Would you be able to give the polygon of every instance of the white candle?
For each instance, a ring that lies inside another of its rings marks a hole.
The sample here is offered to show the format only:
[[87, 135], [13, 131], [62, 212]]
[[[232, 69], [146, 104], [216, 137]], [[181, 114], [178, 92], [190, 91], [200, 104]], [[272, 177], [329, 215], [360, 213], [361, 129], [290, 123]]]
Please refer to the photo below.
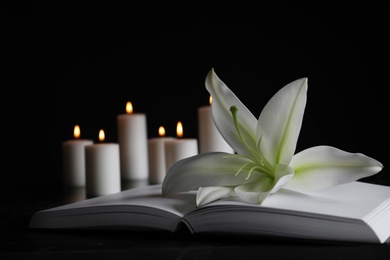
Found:
[[81, 135], [80, 132], [80, 128], [77, 124], [74, 129], [74, 140], [67, 140], [62, 143], [63, 160], [63, 164], [64, 184], [67, 186], [71, 186], [80, 187], [85, 186], [85, 146], [88, 145], [93, 144], [92, 140], [83, 139], [79, 139]]
[[127, 102], [126, 107], [126, 114], [122, 114], [117, 116], [118, 128], [118, 138], [120, 150], [120, 160], [121, 176], [122, 180], [143, 180], [148, 179], [148, 175], [149, 171], [148, 166], [148, 157], [147, 130], [146, 115], [141, 113], [133, 113], [133, 108], [131, 102]]
[[220, 152], [234, 153], [234, 151], [228, 144], [219, 132], [215, 125], [213, 121], [211, 111], [212, 99], [210, 95], [210, 105], [204, 106], [198, 108], [198, 120], [199, 142], [199, 149], [200, 153], [211, 152], [219, 151]]
[[191, 138], [183, 138], [183, 127], [181, 122], [179, 121], [177, 125], [177, 134], [178, 138], [173, 140], [169, 140], [165, 142], [164, 149], [165, 147], [166, 170], [168, 171], [171, 166], [178, 161], [185, 158], [193, 156], [198, 154], [198, 143], [197, 139]]
[[152, 138], [148, 140], [149, 167], [149, 184], [158, 184], [162, 182], [166, 174], [165, 148], [165, 142], [171, 140], [176, 139], [172, 137], [165, 137], [165, 131], [164, 127], [160, 126], [159, 131], [159, 137]]
[[104, 131], [100, 129], [99, 136], [100, 143], [85, 146], [86, 172], [86, 193], [88, 197], [92, 197], [115, 193], [121, 191], [120, 165], [119, 150], [119, 145], [116, 143], [103, 143], [104, 139]]

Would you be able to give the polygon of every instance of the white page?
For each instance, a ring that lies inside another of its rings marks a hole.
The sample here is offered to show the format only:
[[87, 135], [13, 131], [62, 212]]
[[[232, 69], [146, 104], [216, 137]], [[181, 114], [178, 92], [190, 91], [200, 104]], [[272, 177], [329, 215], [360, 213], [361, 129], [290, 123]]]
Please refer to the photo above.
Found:
[[[160, 216], [156, 209], [175, 214], [180, 217], [195, 210], [191, 215], [193, 217], [206, 212], [197, 222], [205, 226], [216, 225], [201, 221], [209, 219], [207, 212], [211, 210], [218, 215], [210, 215], [210, 219], [216, 216], [224, 217], [219, 214], [219, 206], [227, 206], [231, 209], [236, 209], [237, 213], [232, 213], [238, 220], [230, 229], [249, 229], [244, 223], [238, 223], [242, 214], [247, 215], [253, 213], [240, 213], [240, 207], [244, 206], [254, 212], [258, 209], [275, 214], [267, 216], [293, 216], [298, 222], [297, 216], [304, 216], [301, 222], [305, 228], [305, 220], [317, 223], [314, 216], [321, 215], [321, 219], [328, 218], [330, 223], [335, 219], [340, 219], [343, 223], [368, 221], [378, 230], [374, 230], [382, 240], [386, 239], [390, 232], [390, 227], [388, 223], [390, 203], [390, 187], [359, 182], [354, 182], [329, 188], [317, 193], [305, 194], [294, 192], [287, 190], [282, 190], [272, 195], [264, 201], [263, 205], [254, 205], [242, 202], [237, 199], [227, 199], [216, 201], [196, 209], [196, 192], [179, 194], [166, 198], [162, 197], [161, 190], [161, 185], [155, 185], [126, 190], [118, 193], [95, 198], [66, 205], [46, 210], [42, 212], [64, 215], [72, 215], [75, 210], [79, 214], [86, 215], [90, 212], [106, 212], [111, 206], [112, 216], [116, 214], [119, 219], [126, 212], [134, 212], [138, 216], [140, 212], [147, 216]], [[142, 225], [143, 221], [141, 216], [137, 223]], [[382, 207], [387, 209], [387, 213], [382, 211]], [[338, 226], [348, 230], [347, 226]], [[163, 218], [168, 217], [162, 213]], [[127, 205], [131, 208], [122, 207]]]
[[[359, 182], [354, 182], [333, 187], [316, 193], [304, 194], [286, 190], [282, 190], [272, 195], [265, 200], [262, 205], [256, 205], [244, 203], [237, 198], [216, 201], [204, 206], [191, 214], [187, 217], [193, 225], [193, 229], [199, 232], [213, 232], [272, 235], [313, 239], [337, 240], [342, 241], [379, 242], [383, 243], [390, 235], [390, 200], [390, 187]], [[366, 218], [371, 219], [371, 223], [367, 224]]]
[[254, 207], [265, 207], [277, 209], [291, 210], [297, 212], [304, 212], [348, 218], [362, 219], [372, 211], [376, 209], [380, 204], [390, 198], [390, 187], [360, 182], [353, 182], [336, 186], [313, 193], [300, 193], [283, 189], [271, 195], [260, 205], [247, 204], [236, 199], [220, 200], [204, 206], [229, 205], [242, 205]]
[[89, 207], [114, 206], [119, 206], [123, 205], [130, 206], [145, 206], [169, 212], [177, 215], [181, 217], [185, 214], [196, 208], [195, 200], [196, 194], [192, 192], [184, 194], [176, 195], [166, 198], [162, 197], [161, 184], [147, 186], [131, 189], [112, 194], [89, 199], [53, 208], [45, 210], [45, 212], [52, 212], [62, 210], [71, 210]]

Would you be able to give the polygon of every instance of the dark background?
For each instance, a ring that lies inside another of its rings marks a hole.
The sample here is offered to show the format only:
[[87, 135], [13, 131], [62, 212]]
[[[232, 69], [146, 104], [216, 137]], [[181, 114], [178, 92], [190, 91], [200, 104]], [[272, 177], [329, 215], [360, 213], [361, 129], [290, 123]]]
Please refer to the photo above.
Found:
[[206, 237], [189, 235], [127, 232], [66, 232], [29, 230], [28, 224], [33, 212], [81, 199], [63, 187], [61, 143], [72, 138], [74, 124], [81, 125], [82, 137], [97, 141], [98, 129], [104, 129], [108, 141], [117, 142], [117, 115], [125, 112], [126, 101], [133, 101], [135, 112], [147, 114], [148, 137], [156, 136], [158, 127], [164, 124], [168, 135], [174, 136], [177, 121], [183, 121], [185, 137], [197, 137], [197, 108], [207, 104], [209, 95], [204, 86], [205, 77], [210, 69], [214, 68], [217, 74], [257, 117], [265, 103], [284, 85], [303, 76], [309, 79], [308, 99], [297, 151], [313, 146], [326, 144], [351, 152], [361, 152], [382, 162], [385, 167], [380, 173], [363, 180], [390, 186], [388, 147], [389, 29], [389, 3], [385, 1], [352, 2], [347, 4], [313, 1], [253, 1], [253, 5], [234, 2], [215, 5], [210, 2], [179, 2], [174, 4], [127, 1], [63, 1], [31, 0], [27, 1], [1, 1], [0, 6], [0, 66], [1, 107], [0, 234], [0, 254], [3, 259], [30, 258], [34, 256], [46, 259], [80, 256], [98, 259], [129, 256], [133, 258], [186, 259], [210, 259], [262, 256], [279, 259], [308, 257], [318, 259], [389, 259], [389, 244], [381, 245], [316, 244], [311, 241], [279, 241], [266, 238]]
[[378, 160], [385, 165], [385, 170], [366, 180], [390, 186], [390, 178], [386, 167], [388, 163], [388, 62], [389, 5], [384, 1], [373, 1], [348, 5], [296, 3], [277, 1], [271, 3], [242, 6], [224, 4], [217, 7], [206, 4], [112, 4], [96, 2], [50, 1], [41, 0], [2, 4], [0, 19], [2, 78], [1, 108], [3, 149], [1, 179], [4, 186], [15, 186], [15, 192], [25, 191], [29, 193], [46, 191], [50, 197], [62, 184], [61, 142], [72, 138], [74, 124], [80, 124], [83, 138], [97, 140], [98, 130], [105, 129], [107, 141], [117, 142], [116, 115], [124, 113], [126, 101], [131, 101], [136, 112], [147, 114], [148, 137], [157, 136], [158, 126], [164, 125], [169, 136], [174, 136], [177, 121], [183, 121], [185, 137], [197, 137], [197, 108], [207, 104], [209, 95], [204, 86], [205, 76], [212, 67], [257, 118], [264, 104], [285, 84], [302, 77], [309, 78], [308, 101], [297, 151], [313, 146], [327, 144], [351, 152], [361, 152]]

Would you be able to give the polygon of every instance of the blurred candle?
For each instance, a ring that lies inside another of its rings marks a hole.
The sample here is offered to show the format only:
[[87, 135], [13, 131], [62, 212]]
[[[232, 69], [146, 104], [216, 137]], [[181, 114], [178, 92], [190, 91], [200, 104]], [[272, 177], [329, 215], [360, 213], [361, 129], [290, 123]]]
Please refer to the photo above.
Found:
[[148, 165], [148, 152], [146, 115], [141, 113], [133, 113], [133, 107], [131, 102], [127, 102], [126, 107], [126, 114], [121, 114], [117, 116], [118, 128], [118, 138], [120, 150], [120, 160], [121, 176], [122, 180], [147, 180], [149, 172]]
[[212, 118], [211, 108], [212, 102], [212, 98], [211, 95], [209, 101], [210, 105], [204, 106], [198, 108], [198, 120], [199, 142], [199, 149], [200, 153], [211, 152], [219, 151], [220, 152], [234, 153], [234, 151], [228, 144], [221, 135], [216, 127]]
[[170, 140], [166, 141], [164, 146], [165, 150], [166, 170], [168, 171], [171, 166], [178, 161], [185, 158], [198, 154], [198, 144], [197, 139], [191, 138], [183, 138], [183, 132], [184, 134], [182, 123], [179, 121], [177, 124], [177, 128], [176, 130], [178, 139]]
[[166, 141], [176, 139], [172, 137], [165, 137], [165, 130], [163, 126], [160, 126], [158, 131], [159, 137], [152, 138], [148, 140], [149, 167], [149, 184], [155, 184], [162, 183], [166, 173], [165, 149], [164, 146]]
[[115, 193], [121, 191], [119, 145], [116, 143], [104, 143], [105, 135], [103, 130], [100, 130], [99, 135], [99, 143], [85, 146], [86, 172], [86, 191], [87, 197], [92, 197]]
[[71, 186], [80, 187], [85, 186], [85, 146], [88, 145], [93, 144], [93, 140], [81, 139], [80, 140], [81, 134], [79, 125], [75, 125], [74, 130], [74, 139], [65, 141], [62, 144], [63, 160], [63, 164], [64, 184], [67, 186]]

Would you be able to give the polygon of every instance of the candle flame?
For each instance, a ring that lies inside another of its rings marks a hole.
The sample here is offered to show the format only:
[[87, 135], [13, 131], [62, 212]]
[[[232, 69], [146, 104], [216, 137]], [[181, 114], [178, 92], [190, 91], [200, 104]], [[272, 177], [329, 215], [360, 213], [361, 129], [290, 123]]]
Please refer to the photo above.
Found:
[[183, 127], [181, 122], [179, 121], [177, 124], [176, 133], [177, 131], [177, 137], [180, 138], [183, 136]]
[[105, 139], [105, 134], [102, 128], [99, 132], [99, 141], [103, 142]]
[[212, 105], [212, 96], [210, 94], [209, 100], [209, 104]]
[[129, 114], [133, 113], [133, 107], [131, 102], [129, 100], [126, 104], [126, 113]]
[[159, 136], [161, 137], [165, 136], [165, 132], [166, 134], [165, 129], [163, 126], [160, 126], [158, 130]]
[[75, 139], [79, 139], [81, 135], [80, 130], [80, 129], [79, 125], [75, 125], [74, 130], [74, 137]]

